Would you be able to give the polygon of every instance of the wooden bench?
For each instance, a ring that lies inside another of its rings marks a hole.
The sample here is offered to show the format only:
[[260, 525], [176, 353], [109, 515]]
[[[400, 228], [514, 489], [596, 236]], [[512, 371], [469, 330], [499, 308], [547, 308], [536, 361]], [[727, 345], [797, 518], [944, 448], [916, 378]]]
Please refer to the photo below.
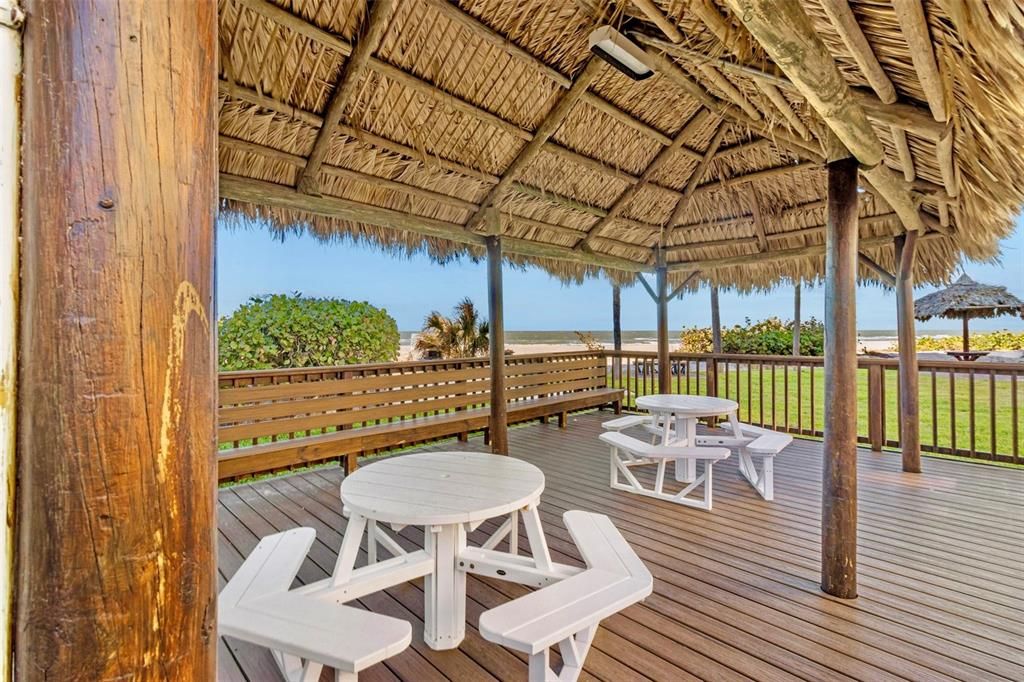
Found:
[[[729, 449], [722, 447], [696, 447], [649, 444], [627, 435], [613, 431], [607, 431], [598, 437], [611, 447], [610, 462], [610, 484], [612, 488], [684, 505], [708, 510], [712, 509], [713, 464], [729, 457]], [[694, 460], [703, 462], [703, 473], [677, 492], [666, 492], [664, 487], [667, 461], [675, 461], [677, 468], [682, 460]], [[656, 464], [654, 488], [646, 488], [632, 472], [633, 467]], [[699, 498], [689, 497], [690, 493], [703, 485], [703, 496]]]
[[[470, 432], [488, 429], [489, 367], [482, 359], [433, 363], [397, 363], [372, 367], [334, 368], [331, 378], [298, 380], [286, 373], [273, 374], [273, 380], [238, 385], [238, 377], [222, 375], [218, 409], [219, 478], [226, 479], [340, 457], [349, 471], [354, 469], [357, 455], [453, 436], [465, 437]], [[568, 412], [611, 405], [620, 412], [623, 391], [607, 387], [606, 362], [601, 355], [577, 356], [511, 357], [506, 363], [506, 392], [509, 423], [558, 416], [560, 426], [566, 427]]]
[[325, 665], [335, 668], [337, 682], [355, 682], [359, 671], [403, 651], [411, 642], [411, 625], [405, 621], [337, 603], [332, 599], [321, 599], [289, 589], [315, 538], [313, 528], [299, 528], [264, 537], [221, 592], [218, 601], [218, 628], [220, 634], [235, 637], [270, 649], [285, 679], [291, 682], [317, 682]]
[[[483, 638], [529, 655], [529, 682], [575, 681], [582, 671], [585, 658], [601, 621], [650, 595], [654, 586], [651, 574], [607, 516], [581, 511], [568, 511], [563, 516], [563, 520], [587, 567], [584, 571], [483, 613], [479, 621], [479, 630]], [[558, 644], [563, 663], [558, 675], [550, 667], [549, 648]]]

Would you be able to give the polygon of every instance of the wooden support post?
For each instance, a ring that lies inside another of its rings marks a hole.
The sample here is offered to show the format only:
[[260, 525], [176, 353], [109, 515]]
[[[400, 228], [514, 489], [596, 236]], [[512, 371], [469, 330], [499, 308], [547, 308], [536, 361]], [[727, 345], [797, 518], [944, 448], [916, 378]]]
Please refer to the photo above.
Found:
[[502, 257], [501, 238], [497, 235], [487, 236], [488, 274], [489, 339], [491, 375], [490, 426], [490, 444], [492, 453], [508, 455], [507, 410], [507, 403], [505, 399], [505, 371], [502, 272]]
[[914, 231], [895, 237], [897, 317], [898, 315], [899, 381], [902, 466], [905, 472], [921, 473], [921, 464], [919, 409], [919, 375], [916, 342], [913, 291], [914, 278], [913, 272], [918, 234]]
[[[617, 352], [622, 351], [621, 314], [621, 288], [619, 284], [612, 284], [612, 291], [613, 343], [613, 349]], [[613, 358], [611, 362], [613, 386], [617, 387], [620, 385], [621, 377], [621, 358]]]
[[710, 293], [711, 315], [712, 347], [712, 352], [717, 354], [722, 352], [722, 343], [720, 314], [719, 291], [717, 285], [711, 285]]
[[826, 226], [825, 301], [825, 370], [824, 465], [823, 470], [821, 586], [826, 593], [842, 598], [857, 597], [856, 557], [857, 553], [857, 393], [856, 320], [855, 299], [858, 244], [857, 163], [853, 157], [829, 162], [828, 167], [828, 202]]
[[868, 422], [869, 440], [872, 451], [881, 452], [884, 445], [884, 435], [885, 417], [883, 395], [883, 370], [881, 364], [871, 364], [868, 368]]
[[111, 0], [86, 6], [71, 0], [31, 0], [24, 38], [21, 348], [19, 374], [16, 617], [13, 679], [136, 679], [211, 680], [216, 676], [216, 414], [215, 311], [213, 305], [214, 226], [217, 209], [217, 3], [145, 3]]
[[659, 393], [665, 394], [670, 392], [671, 379], [668, 332], [668, 279], [664, 253], [660, 248], [657, 257], [656, 277], [657, 295], [657, 333], [658, 355], [658, 387]]
[[970, 348], [969, 325], [969, 317], [965, 315], [962, 321], [962, 349], [965, 353], [969, 352]]
[[802, 323], [801, 314], [801, 294], [802, 290], [801, 283], [797, 282], [794, 287], [794, 312], [793, 327], [792, 350], [792, 356], [801, 356], [801, 327]]

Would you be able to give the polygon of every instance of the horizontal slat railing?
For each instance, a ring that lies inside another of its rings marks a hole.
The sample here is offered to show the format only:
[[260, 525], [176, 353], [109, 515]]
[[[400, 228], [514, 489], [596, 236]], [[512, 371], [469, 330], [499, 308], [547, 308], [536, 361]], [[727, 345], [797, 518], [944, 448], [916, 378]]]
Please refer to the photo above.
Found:
[[[922, 451], [1020, 464], [1024, 413], [1024, 363], [974, 363], [920, 360], [919, 364], [920, 418]], [[769, 428], [809, 437], [822, 437], [824, 418], [824, 358], [812, 357], [671, 353], [671, 393], [713, 395], [738, 401], [740, 420]], [[877, 450], [900, 446], [898, 359], [861, 357], [857, 373], [859, 440]], [[610, 386], [627, 390], [624, 406], [635, 409], [636, 397], [658, 392], [656, 352], [606, 351]]]
[[[344, 437], [359, 454], [413, 444], [408, 427], [386, 428], [400, 421], [426, 439], [452, 435], [464, 436], [466, 429], [451, 430], [464, 423], [474, 428], [486, 428], [486, 409], [490, 399], [490, 370], [487, 358], [467, 358], [325, 367], [221, 372], [219, 376], [218, 438], [222, 478], [257, 472], [265, 461], [269, 471], [310, 461], [331, 448], [325, 443], [339, 443], [337, 432], [346, 430], [358, 437], [372, 432], [372, 449], [356, 446], [353, 438]], [[605, 396], [607, 379], [603, 354], [593, 352], [509, 356], [506, 360], [505, 396], [510, 405], [510, 418], [525, 419], [564, 406], [566, 412]], [[323, 448], [302, 451], [313, 437]], [[429, 420], [429, 428], [421, 428], [427, 417], [449, 415], [443, 420]], [[364, 427], [384, 427], [371, 432]]]

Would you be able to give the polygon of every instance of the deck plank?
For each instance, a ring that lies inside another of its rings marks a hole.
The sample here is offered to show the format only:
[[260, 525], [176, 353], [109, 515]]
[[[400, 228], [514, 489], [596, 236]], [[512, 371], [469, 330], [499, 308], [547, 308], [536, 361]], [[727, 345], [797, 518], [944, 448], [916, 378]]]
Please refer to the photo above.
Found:
[[[715, 509], [709, 513], [609, 489], [608, 454], [596, 437], [608, 413], [573, 414], [569, 429], [537, 424], [510, 429], [510, 451], [542, 468], [547, 479], [541, 510], [554, 559], [579, 564], [579, 557], [560, 519], [565, 509], [585, 509], [608, 514], [655, 575], [655, 592], [648, 600], [604, 621], [581, 680], [802, 679], [1024, 679], [1024, 573], [1024, 471], [925, 457], [923, 475], [901, 473], [898, 455], [859, 451], [860, 521], [860, 598], [848, 602], [823, 595], [818, 588], [821, 443], [798, 439], [776, 459], [776, 500], [765, 503], [739, 477], [734, 457], [716, 466]], [[303, 524], [317, 529], [317, 540], [299, 572], [298, 582], [320, 579], [332, 569], [345, 524], [338, 495], [342, 471], [321, 469], [221, 490], [218, 496], [219, 575], [222, 586], [263, 535]], [[434, 652], [422, 643], [422, 581], [414, 581], [358, 600], [359, 606], [409, 620], [414, 625], [413, 645], [405, 652], [363, 673], [366, 680], [524, 680], [525, 658], [483, 640], [474, 626], [481, 612], [525, 592], [525, 587], [474, 577], [467, 584], [467, 639], [457, 651]], [[231, 682], [274, 680], [276, 674], [267, 651], [226, 637], [219, 642], [219, 679]], [[480, 437], [465, 443], [449, 441], [422, 450], [486, 450]], [[422, 545], [421, 531], [407, 527], [397, 538], [408, 550]], [[483, 538], [498, 522], [487, 522], [470, 539]], [[521, 527], [521, 546], [529, 546]]]

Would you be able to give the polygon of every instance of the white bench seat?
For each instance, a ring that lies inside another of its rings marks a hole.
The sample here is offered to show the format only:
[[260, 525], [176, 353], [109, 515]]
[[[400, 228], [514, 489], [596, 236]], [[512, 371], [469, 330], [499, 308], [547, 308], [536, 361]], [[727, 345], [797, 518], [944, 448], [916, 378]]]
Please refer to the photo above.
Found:
[[[713, 474], [713, 464], [729, 457], [730, 451], [724, 447], [654, 445], [618, 432], [604, 432], [598, 437], [611, 447], [610, 460], [610, 484], [612, 488], [655, 498], [679, 504], [710, 510], [712, 506]], [[664, 489], [666, 464], [670, 460], [676, 462], [691, 460], [703, 462], [703, 472], [678, 492], [669, 492]], [[656, 464], [656, 475], [653, 489], [645, 487], [632, 472], [631, 468]], [[690, 497], [690, 493], [702, 486], [703, 495], [699, 498]]]
[[[774, 468], [774, 457], [791, 444], [793, 440], [792, 435], [740, 422], [737, 427], [740, 433], [732, 435], [750, 440], [739, 448], [739, 471], [761, 497], [770, 502], [774, 496], [773, 474]], [[761, 468], [759, 470], [753, 458], [760, 458]], [[731, 429], [731, 425], [725, 423], [725, 427]]]
[[[485, 639], [529, 655], [529, 682], [570, 681], [579, 678], [585, 657], [601, 620], [647, 597], [653, 589], [653, 577], [606, 515], [570, 510], [563, 515], [563, 519], [587, 566], [585, 571], [483, 613], [479, 621], [479, 631]], [[557, 644], [564, 663], [558, 675], [550, 667], [549, 648]]]
[[319, 679], [324, 664], [335, 668], [337, 681], [356, 680], [358, 672], [404, 650], [411, 641], [411, 627], [408, 622], [341, 604], [331, 598], [318, 598], [316, 593], [300, 593], [289, 589], [315, 538], [315, 531], [310, 528], [299, 528], [264, 537], [221, 592], [218, 601], [218, 626], [220, 634], [235, 637], [270, 649], [285, 679], [291, 682], [313, 682]]
[[620, 431], [631, 428], [652, 423], [652, 417], [649, 415], [624, 415], [624, 416], [608, 421], [602, 423], [602, 429], [609, 431]]

